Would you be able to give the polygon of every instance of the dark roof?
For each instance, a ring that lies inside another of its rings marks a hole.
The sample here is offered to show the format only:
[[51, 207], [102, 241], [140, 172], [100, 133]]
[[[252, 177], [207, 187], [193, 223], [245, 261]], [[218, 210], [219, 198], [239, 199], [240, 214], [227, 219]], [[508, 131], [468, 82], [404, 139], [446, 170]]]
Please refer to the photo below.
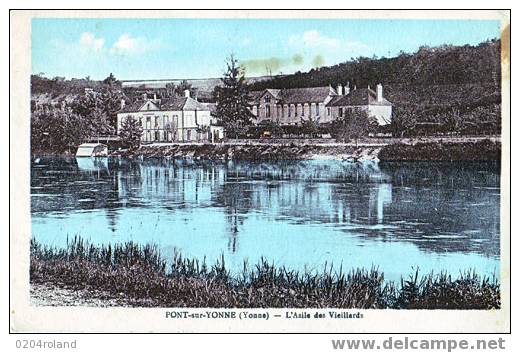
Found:
[[118, 112], [120, 113], [131, 112], [138, 112], [146, 103], [150, 102], [154, 104], [158, 107], [158, 111], [190, 111], [199, 110], [197, 111], [211, 110], [201, 103], [194, 99], [190, 97], [173, 97], [166, 100], [156, 101], [152, 100], [140, 101], [128, 105], [124, 108]]
[[285, 103], [299, 103], [318, 102], [322, 102], [330, 95], [336, 93], [331, 87], [327, 86], [327, 87], [298, 88], [290, 89], [285, 89], [280, 92], [280, 99]]
[[356, 89], [351, 91], [348, 95], [334, 96], [331, 100], [326, 106], [355, 106], [378, 105], [392, 105], [389, 101], [383, 98], [382, 102], [377, 102], [377, 94], [373, 90], [366, 88], [362, 88], [360, 89]]
[[290, 104], [307, 103], [315, 103], [324, 102], [327, 97], [337, 93], [329, 86], [324, 87], [297, 88], [285, 89], [268, 89], [261, 91], [255, 91], [251, 92], [251, 96], [256, 104], [265, 91], [267, 91], [273, 95], [280, 103]]
[[129, 104], [127, 103], [124, 108], [119, 111], [118, 113], [135, 112], [139, 111], [146, 102], [147, 101], [138, 101], [131, 104]]
[[161, 104], [160, 110], [165, 111], [172, 110], [176, 111], [183, 110], [187, 111], [200, 110], [208, 110], [204, 105], [194, 99], [190, 97], [174, 97], [167, 100]]

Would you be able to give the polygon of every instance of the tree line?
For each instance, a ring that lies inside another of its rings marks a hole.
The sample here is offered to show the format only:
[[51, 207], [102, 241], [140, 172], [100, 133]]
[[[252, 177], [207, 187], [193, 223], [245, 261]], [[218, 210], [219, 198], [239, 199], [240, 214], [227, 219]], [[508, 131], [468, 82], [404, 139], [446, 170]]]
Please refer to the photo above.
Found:
[[[40, 102], [35, 101], [31, 102], [31, 150], [35, 152], [56, 153], [73, 153], [78, 145], [95, 136], [110, 135], [116, 133], [116, 113], [121, 107], [121, 100], [126, 98], [122, 92], [118, 82], [111, 73], [106, 79], [95, 84], [95, 89], [79, 84], [77, 94], [71, 93], [70, 85], [71, 81], [66, 82], [38, 77], [31, 81], [33, 93], [41, 93], [45, 90], [50, 89], [47, 93], [54, 92], [56, 96], [66, 95], [60, 99]], [[57, 87], [68, 87], [68, 91], [53, 90]], [[91, 89], [85, 92], [85, 88]]]
[[479, 83], [493, 83], [499, 86], [501, 77], [500, 64], [500, 39], [493, 39], [479, 44], [475, 46], [467, 45], [462, 46], [446, 45], [435, 47], [422, 46], [416, 52], [411, 54], [402, 52], [397, 56], [391, 58], [363, 57], [353, 58], [349, 61], [331, 66], [312, 69], [308, 72], [298, 72], [294, 74], [275, 77], [269, 80], [254, 82], [251, 86], [251, 90], [262, 90], [268, 88], [274, 88], [278, 89], [289, 88], [326, 86], [330, 84], [345, 84], [348, 80], [351, 86], [365, 87], [369, 85], [374, 86], [379, 83], [388, 84], [404, 84], [410, 86], [422, 86]]

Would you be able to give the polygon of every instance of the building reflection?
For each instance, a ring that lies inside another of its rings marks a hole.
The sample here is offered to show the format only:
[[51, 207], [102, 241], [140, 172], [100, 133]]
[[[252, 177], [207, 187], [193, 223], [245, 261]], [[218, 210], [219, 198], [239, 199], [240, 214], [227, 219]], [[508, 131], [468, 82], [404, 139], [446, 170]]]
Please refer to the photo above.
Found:
[[[31, 205], [33, 212], [66, 212], [70, 210], [104, 209], [110, 231], [117, 232], [119, 219], [125, 208], [155, 208], [169, 212], [183, 211], [188, 213], [203, 208], [220, 209], [227, 225], [229, 251], [236, 252], [240, 244], [240, 235], [248, 218], [255, 217], [294, 224], [321, 224], [334, 226], [349, 233], [385, 241], [389, 236], [414, 243], [426, 251], [451, 251], [474, 250], [486, 253], [496, 252], [498, 248], [499, 211], [497, 207], [467, 207], [478, 202], [495, 206], [496, 196], [488, 189], [499, 184], [499, 174], [492, 168], [459, 165], [455, 168], [451, 166], [428, 164], [429, 169], [419, 164], [348, 163], [339, 161], [305, 161], [258, 163], [236, 162], [192, 162], [168, 160], [136, 160], [112, 158], [44, 160], [31, 168], [31, 187], [35, 190], [44, 190], [41, 197], [33, 197]], [[468, 241], [468, 236], [451, 239], [446, 234], [460, 234], [469, 228], [484, 230], [472, 238], [480, 237], [480, 241]]]

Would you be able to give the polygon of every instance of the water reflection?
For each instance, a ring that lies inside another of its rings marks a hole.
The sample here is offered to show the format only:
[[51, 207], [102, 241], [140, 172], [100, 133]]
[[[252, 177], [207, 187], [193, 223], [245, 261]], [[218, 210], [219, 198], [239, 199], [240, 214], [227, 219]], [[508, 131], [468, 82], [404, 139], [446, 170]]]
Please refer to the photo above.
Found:
[[[353, 252], [352, 247], [374, 247], [380, 255], [390, 251], [394, 257], [398, 245], [410, 251], [410, 244], [426, 259], [412, 260], [424, 264], [429, 253], [436, 256], [429, 260], [431, 267], [447, 254], [460, 255], [474, 254], [472, 261], [487, 263], [482, 257], [494, 258], [491, 263], [497, 265], [499, 249], [499, 165], [484, 163], [352, 163], [337, 161], [300, 161], [269, 163], [231, 162], [190, 162], [175, 160], [148, 160], [108, 158], [42, 158], [32, 163], [31, 180], [33, 235], [58, 243], [68, 235], [78, 234], [95, 237], [100, 241], [114, 241], [106, 236], [110, 234], [118, 239], [150, 240], [201, 256], [222, 253], [233, 255], [238, 264], [244, 258], [274, 254], [281, 249], [261, 248], [271, 239], [270, 246], [281, 245], [294, 253], [304, 248], [317, 256], [280, 254], [279, 258], [298, 256], [302, 258], [289, 262], [309, 265], [304, 261], [343, 260]], [[356, 250], [359, 256], [369, 256], [376, 251]], [[103, 225], [98, 218], [103, 214], [106, 221]], [[332, 255], [340, 249], [348, 251]]]

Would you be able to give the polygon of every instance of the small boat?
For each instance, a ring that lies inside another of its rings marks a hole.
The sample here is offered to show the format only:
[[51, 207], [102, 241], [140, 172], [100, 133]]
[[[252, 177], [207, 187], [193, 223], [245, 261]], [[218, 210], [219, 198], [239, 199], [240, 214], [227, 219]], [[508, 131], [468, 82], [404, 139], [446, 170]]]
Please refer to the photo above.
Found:
[[84, 143], [79, 146], [77, 151], [76, 153], [76, 157], [107, 157], [108, 155], [108, 146], [100, 143]]

